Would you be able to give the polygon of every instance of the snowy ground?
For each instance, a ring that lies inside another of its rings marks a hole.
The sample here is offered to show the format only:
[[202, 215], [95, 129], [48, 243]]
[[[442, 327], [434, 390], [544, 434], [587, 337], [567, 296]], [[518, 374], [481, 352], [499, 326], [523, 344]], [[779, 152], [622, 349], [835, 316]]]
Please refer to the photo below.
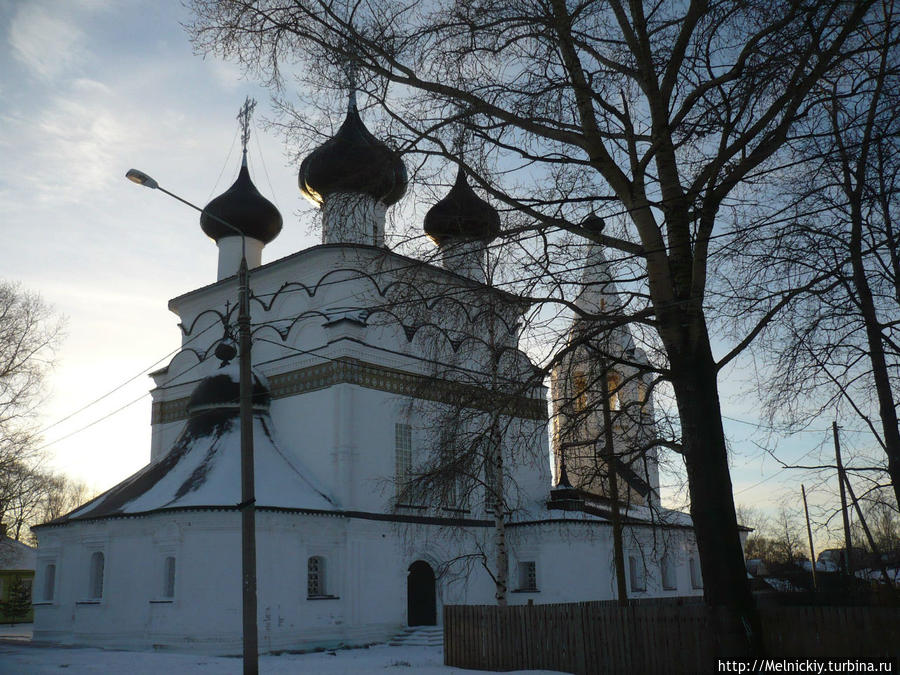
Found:
[[[187, 674], [238, 674], [242, 672], [242, 661], [237, 658], [165, 653], [112, 651], [89, 648], [44, 647], [30, 644], [30, 623], [14, 626], [0, 625], [0, 675], [34, 675], [59, 674], [62, 668], [67, 673], [126, 673], [130, 675]], [[438, 647], [394, 647], [379, 645], [368, 648], [304, 654], [260, 657], [260, 673], [278, 675], [310, 674], [315, 675], [351, 675], [367, 673], [393, 673], [409, 675], [481, 674], [485, 672], [443, 666], [442, 650]], [[554, 671], [516, 671], [530, 675], [549, 675]]]

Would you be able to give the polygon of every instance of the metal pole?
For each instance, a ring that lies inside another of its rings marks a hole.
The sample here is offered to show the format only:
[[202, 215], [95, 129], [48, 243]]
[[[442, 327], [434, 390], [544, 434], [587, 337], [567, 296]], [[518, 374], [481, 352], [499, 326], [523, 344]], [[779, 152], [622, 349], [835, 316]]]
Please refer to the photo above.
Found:
[[844, 471], [842, 462], [838, 428], [836, 421], [832, 425], [837, 469], [839, 481], [841, 506], [845, 541], [845, 552], [844, 556], [845, 562], [844, 571], [848, 576], [852, 575], [852, 571], [851, 550], [852, 546], [844, 481]]
[[801, 483], [801, 488], [805, 514], [811, 558], [811, 563], [812, 577], [814, 590], [817, 590], [816, 558], [812, 535], [805, 490], [805, 486]]
[[241, 492], [242, 580], [243, 675], [258, 675], [257, 595], [255, 518], [255, 491], [252, 400], [253, 386], [251, 366], [251, 350], [249, 292], [249, 275], [246, 259], [242, 257], [239, 272], [240, 285], [238, 323], [239, 333], [241, 467]]

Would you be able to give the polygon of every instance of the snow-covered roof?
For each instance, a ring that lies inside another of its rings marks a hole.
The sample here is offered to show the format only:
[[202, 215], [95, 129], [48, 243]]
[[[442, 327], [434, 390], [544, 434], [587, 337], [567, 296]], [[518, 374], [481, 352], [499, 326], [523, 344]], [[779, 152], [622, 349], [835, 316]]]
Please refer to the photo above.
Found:
[[35, 549], [21, 542], [3, 535], [0, 539], [0, 570], [31, 570], [35, 569], [36, 553]]
[[[73, 520], [145, 513], [162, 509], [198, 507], [233, 507], [241, 502], [240, 475], [240, 423], [233, 410], [206, 412], [192, 417], [173, 447], [162, 459], [147, 466], [90, 502], [51, 523], [59, 524]], [[257, 413], [254, 417], [254, 461], [256, 505], [262, 507], [335, 511], [336, 507], [330, 497], [317, 485], [296, 459], [279, 447], [271, 431], [271, 421], [267, 414]]]
[[[612, 514], [610, 501], [573, 488], [551, 490], [550, 500], [547, 504], [548, 510], [543, 513], [539, 519], [532, 522], [557, 521], [596, 523], [607, 523], [611, 521]], [[620, 505], [619, 512], [623, 525], [689, 529], [693, 527], [690, 514], [657, 506], [651, 507], [633, 504], [628, 506]]]

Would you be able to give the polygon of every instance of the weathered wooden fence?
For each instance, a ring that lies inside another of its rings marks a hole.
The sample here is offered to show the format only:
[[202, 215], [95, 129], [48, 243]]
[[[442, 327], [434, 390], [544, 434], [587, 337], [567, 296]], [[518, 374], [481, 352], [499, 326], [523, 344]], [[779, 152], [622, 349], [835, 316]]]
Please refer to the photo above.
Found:
[[[444, 606], [444, 659], [447, 666], [492, 670], [547, 669], [579, 674], [633, 672], [648, 673], [715, 672], [715, 616], [704, 604], [644, 603], [621, 608], [609, 602], [504, 607], [488, 606]], [[889, 656], [896, 658], [900, 650], [900, 607], [769, 607], [761, 609], [764, 637], [769, 655], [780, 658], [843, 658]]]

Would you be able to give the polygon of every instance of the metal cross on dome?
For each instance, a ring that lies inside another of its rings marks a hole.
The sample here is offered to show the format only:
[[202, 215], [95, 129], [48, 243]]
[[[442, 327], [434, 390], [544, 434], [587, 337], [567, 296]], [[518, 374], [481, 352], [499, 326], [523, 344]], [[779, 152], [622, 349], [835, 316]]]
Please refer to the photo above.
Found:
[[237, 119], [241, 126], [241, 134], [242, 146], [244, 157], [246, 157], [250, 134], [250, 120], [257, 103], [253, 98], [247, 96], [237, 116]]

